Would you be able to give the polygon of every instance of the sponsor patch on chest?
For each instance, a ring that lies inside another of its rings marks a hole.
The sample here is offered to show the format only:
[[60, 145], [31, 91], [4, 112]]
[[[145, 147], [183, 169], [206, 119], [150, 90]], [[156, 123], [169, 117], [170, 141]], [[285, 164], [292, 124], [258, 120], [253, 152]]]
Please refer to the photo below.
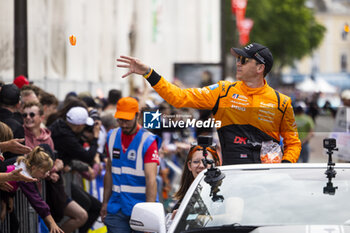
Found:
[[112, 155], [114, 160], [115, 159], [120, 159], [120, 149], [118, 148], [113, 148]]
[[242, 102], [248, 102], [248, 98], [245, 96], [241, 94], [233, 94], [232, 97], [232, 99], [238, 100]]
[[127, 155], [127, 159], [130, 160], [131, 160], [135, 161], [136, 159], [136, 151], [134, 150], [130, 150]]

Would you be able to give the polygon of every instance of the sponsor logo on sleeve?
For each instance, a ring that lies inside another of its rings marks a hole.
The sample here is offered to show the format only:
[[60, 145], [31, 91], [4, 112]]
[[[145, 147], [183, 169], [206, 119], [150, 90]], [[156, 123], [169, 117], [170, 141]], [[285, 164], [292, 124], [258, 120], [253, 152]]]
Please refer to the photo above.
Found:
[[159, 160], [158, 151], [156, 150], [155, 149], [152, 155], [152, 159], [151, 160], [159, 161], [157, 160]]
[[219, 84], [212, 84], [214, 85], [210, 85], [209, 88], [211, 90], [213, 90], [219, 87]]

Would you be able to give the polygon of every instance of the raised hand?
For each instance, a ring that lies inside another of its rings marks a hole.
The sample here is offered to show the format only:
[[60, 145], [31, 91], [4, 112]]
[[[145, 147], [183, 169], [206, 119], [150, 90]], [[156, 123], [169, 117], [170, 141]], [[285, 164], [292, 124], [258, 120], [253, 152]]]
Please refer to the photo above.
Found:
[[117, 67], [126, 68], [130, 69], [129, 70], [129, 71], [121, 77], [124, 78], [134, 73], [142, 75], [146, 73], [149, 69], [150, 67], [140, 61], [139, 59], [127, 56], [119, 56], [121, 57], [117, 59], [117, 63], [118, 62], [122, 64], [117, 64]]

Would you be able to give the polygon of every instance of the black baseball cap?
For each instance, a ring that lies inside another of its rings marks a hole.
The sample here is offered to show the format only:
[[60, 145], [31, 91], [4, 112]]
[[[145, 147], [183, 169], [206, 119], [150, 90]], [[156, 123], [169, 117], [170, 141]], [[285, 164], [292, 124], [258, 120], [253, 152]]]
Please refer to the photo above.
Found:
[[242, 49], [236, 48], [231, 48], [231, 54], [237, 57], [240, 55], [247, 58], [252, 58], [259, 62], [260, 63], [265, 65], [265, 71], [266, 73], [270, 72], [271, 69], [273, 65], [273, 58], [272, 54], [268, 48], [267, 47], [257, 43], [251, 43], [246, 46]]
[[20, 100], [20, 89], [14, 84], [6, 84], [2, 86], [0, 93], [0, 103], [3, 104], [12, 106], [17, 104]]

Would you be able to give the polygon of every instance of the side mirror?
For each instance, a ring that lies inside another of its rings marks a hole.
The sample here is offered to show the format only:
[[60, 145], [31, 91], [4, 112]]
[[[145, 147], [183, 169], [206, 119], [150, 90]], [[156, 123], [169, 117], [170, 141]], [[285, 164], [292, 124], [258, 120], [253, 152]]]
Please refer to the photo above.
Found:
[[133, 230], [145, 232], [153, 232], [164, 233], [166, 232], [165, 219], [165, 214], [163, 206], [161, 203], [151, 202], [142, 202], [144, 203], [139, 203], [134, 206], [132, 212], [130, 220], [130, 226]]

